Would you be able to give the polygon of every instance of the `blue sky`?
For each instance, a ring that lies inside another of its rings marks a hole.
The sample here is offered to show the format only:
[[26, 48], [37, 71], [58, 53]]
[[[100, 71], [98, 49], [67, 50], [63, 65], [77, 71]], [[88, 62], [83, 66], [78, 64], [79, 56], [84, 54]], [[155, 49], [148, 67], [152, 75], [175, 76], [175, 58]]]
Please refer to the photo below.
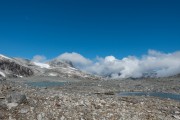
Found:
[[134, 55], [139, 56], [146, 53], [148, 49], [153, 49], [165, 52], [172, 52], [180, 50], [180, 0], [0, 0], [0, 53], [10, 56], [15, 56], [27, 58], [31, 58], [35, 55], [44, 55], [49, 59], [57, 56], [65, 52], [76, 52], [81, 54], [88, 58], [94, 58], [97, 56], [102, 56], [113, 55], [119, 58], [130, 55]]

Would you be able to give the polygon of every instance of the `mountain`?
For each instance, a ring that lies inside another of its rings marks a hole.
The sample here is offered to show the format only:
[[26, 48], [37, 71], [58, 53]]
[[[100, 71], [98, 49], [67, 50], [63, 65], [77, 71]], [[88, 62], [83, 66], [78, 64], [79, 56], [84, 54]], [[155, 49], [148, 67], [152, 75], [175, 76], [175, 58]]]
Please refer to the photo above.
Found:
[[74, 67], [72, 63], [73, 62], [67, 61], [62, 61], [58, 59], [54, 59], [50, 61], [49, 60], [48, 64], [53, 67]]
[[[42, 62], [27, 60], [29, 59], [17, 58], [7, 57], [7, 56], [0, 54], [0, 78], [9, 77], [7, 78], [16, 77], [21, 77], [40, 76], [54, 76], [66, 78], [70, 78], [87, 79], [100, 79], [104, 78], [111, 79], [115, 78], [113, 73], [107, 74], [102, 75], [102, 77], [86, 73], [74, 67], [71, 61], [68, 61], [60, 60], [57, 58], [54, 59], [47, 62], [42, 63]], [[141, 78], [154, 78], [158, 77], [157, 74], [157, 70], [149, 70], [151, 71], [146, 71], [142, 74]], [[121, 77], [121, 73], [119, 73], [115, 76], [118, 79], [117, 75]], [[180, 76], [180, 74], [178, 74], [176, 75], [173, 76], [176, 77]]]
[[13, 58], [2, 55], [0, 55], [0, 76], [3, 77], [20, 77], [39, 76], [55, 76], [68, 78], [72, 78], [91, 79], [100, 79], [100, 77], [89, 74], [88, 74], [77, 69], [73, 66], [71, 62], [67, 61], [63, 61], [56, 59], [52, 60], [48, 62], [44, 63], [37, 62], [26, 59], [20, 58]]
[[21, 64], [21, 62], [19, 62], [12, 58], [4, 56], [5, 55], [0, 55], [0, 75], [4, 77], [25, 77], [32, 76], [33, 74], [33, 70], [32, 70], [25, 64]]

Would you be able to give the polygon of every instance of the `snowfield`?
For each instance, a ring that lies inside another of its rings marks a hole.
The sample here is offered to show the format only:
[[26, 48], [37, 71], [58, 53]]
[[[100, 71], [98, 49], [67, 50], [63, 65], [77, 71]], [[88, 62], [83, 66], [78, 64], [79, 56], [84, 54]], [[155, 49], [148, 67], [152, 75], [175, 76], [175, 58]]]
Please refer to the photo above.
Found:
[[40, 67], [43, 68], [49, 69], [50, 67], [50, 65], [45, 63], [32, 62], [35, 64], [35, 65]]

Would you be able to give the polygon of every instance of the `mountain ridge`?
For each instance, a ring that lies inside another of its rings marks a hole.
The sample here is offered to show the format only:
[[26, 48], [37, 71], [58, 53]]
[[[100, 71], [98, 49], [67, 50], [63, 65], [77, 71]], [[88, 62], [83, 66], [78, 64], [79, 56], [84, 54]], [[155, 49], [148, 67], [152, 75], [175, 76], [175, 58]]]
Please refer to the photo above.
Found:
[[37, 62], [26, 59], [20, 58], [14, 58], [8, 57], [4, 55], [0, 54], [0, 76], [3, 77], [21, 77], [40, 76], [55, 76], [69, 78], [74, 78], [93, 79], [100, 79], [100, 77], [83, 72], [78, 69], [75, 68], [71, 62], [67, 61], [62, 61], [54, 59], [50, 61], [42, 63], [41, 62]]
[[[87, 73], [75, 67], [71, 61], [69, 61], [61, 60], [57, 58], [44, 62], [35, 61], [27, 59], [14, 57], [10, 57], [0, 54], [0, 77], [21, 77], [40, 76], [54, 76], [68, 78], [73, 78], [92, 79], [113, 79], [113, 74], [115, 73], [105, 74], [100, 76], [100, 75], [91, 73]], [[145, 71], [142, 73], [142, 77], [139, 78], [157, 78], [157, 72], [156, 70], [152, 70], [150, 71]], [[173, 77], [180, 76], [180, 74], [177, 74], [172, 76], [175, 76]], [[118, 74], [119, 76], [123, 73], [119, 72]], [[136, 79], [135, 77], [127, 77], [130, 78]], [[118, 79], [122, 79], [124, 78], [120, 78]]]

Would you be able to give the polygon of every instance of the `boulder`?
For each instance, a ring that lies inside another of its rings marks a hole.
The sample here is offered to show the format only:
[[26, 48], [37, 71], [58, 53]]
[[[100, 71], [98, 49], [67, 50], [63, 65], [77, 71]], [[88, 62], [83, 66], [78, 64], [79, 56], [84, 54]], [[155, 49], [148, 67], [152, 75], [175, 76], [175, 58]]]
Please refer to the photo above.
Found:
[[5, 103], [1, 101], [0, 104], [0, 110], [4, 110], [8, 109], [8, 107]]
[[8, 95], [6, 99], [8, 103], [16, 103], [21, 104], [27, 102], [27, 99], [25, 94], [17, 92], [13, 93], [10, 93], [12, 94]]

